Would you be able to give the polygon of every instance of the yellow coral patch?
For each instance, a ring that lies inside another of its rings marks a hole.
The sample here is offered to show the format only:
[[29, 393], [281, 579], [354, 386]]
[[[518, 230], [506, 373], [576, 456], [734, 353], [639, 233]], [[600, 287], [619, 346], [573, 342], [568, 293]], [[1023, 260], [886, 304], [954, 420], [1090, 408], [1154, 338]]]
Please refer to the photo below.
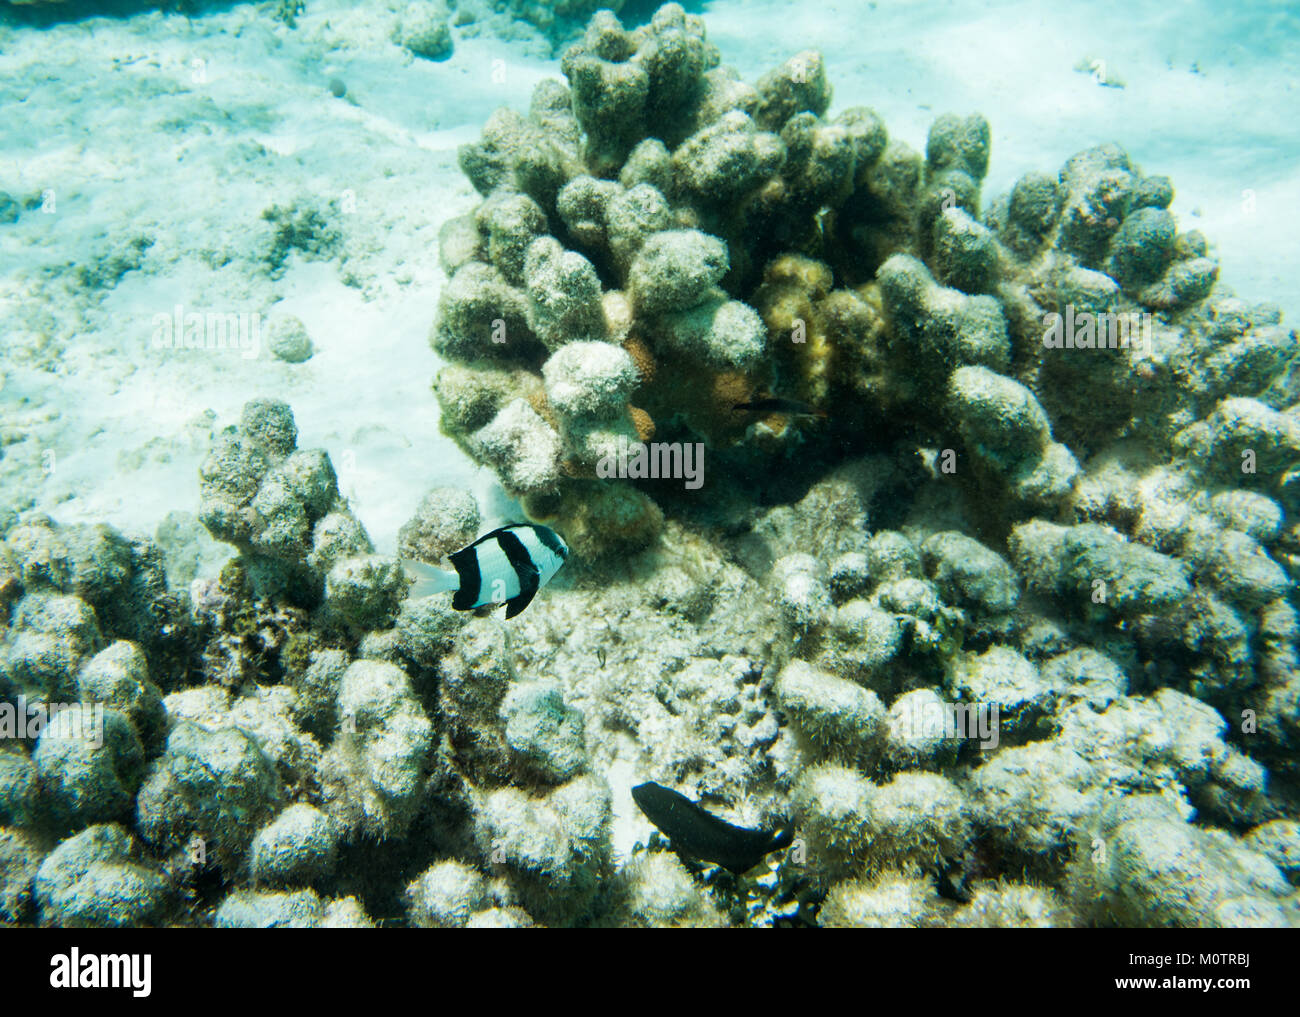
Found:
[[645, 410], [629, 405], [628, 410], [639, 440], [643, 442], [648, 442], [653, 438], [656, 429], [653, 419]]

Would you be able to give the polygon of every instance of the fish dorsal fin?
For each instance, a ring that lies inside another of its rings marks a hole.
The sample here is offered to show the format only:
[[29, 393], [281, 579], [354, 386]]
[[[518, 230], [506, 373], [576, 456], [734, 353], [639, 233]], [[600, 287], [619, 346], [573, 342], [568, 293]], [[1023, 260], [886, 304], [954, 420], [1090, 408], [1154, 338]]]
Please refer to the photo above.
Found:
[[461, 552], [469, 550], [492, 539], [497, 538], [511, 530], [515, 529], [524, 524], [512, 523], [496, 528], [476, 538], [472, 543], [463, 548]]

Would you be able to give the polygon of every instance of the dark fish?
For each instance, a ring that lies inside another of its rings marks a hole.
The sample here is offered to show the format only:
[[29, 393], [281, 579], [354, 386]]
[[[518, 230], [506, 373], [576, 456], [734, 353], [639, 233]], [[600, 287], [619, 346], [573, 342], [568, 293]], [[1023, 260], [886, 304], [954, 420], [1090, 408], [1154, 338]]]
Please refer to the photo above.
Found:
[[941, 861], [934, 871], [936, 891], [941, 898], [962, 904], [969, 903], [971, 899], [971, 895], [968, 885], [968, 876], [960, 864]]
[[512, 618], [528, 606], [538, 590], [552, 578], [567, 559], [568, 547], [558, 534], [546, 527], [534, 524], [515, 524], [494, 530], [449, 556], [455, 573], [416, 561], [405, 561], [406, 570], [416, 581], [410, 592], [411, 597], [424, 597], [440, 592], [455, 591], [451, 605], [459, 611], [503, 603], [507, 604], [506, 619]]
[[733, 404], [733, 411], [741, 411], [758, 413], [781, 414], [799, 416], [812, 416], [824, 418], [828, 415], [824, 412], [809, 404], [798, 400], [778, 397], [769, 397], [747, 402]]
[[633, 788], [632, 795], [639, 808], [661, 832], [669, 838], [675, 850], [700, 859], [718, 864], [736, 874], [740, 874], [755, 866], [769, 853], [789, 846], [793, 841], [794, 827], [787, 825], [775, 831], [755, 830], [738, 827], [724, 821], [675, 791], [649, 781]]

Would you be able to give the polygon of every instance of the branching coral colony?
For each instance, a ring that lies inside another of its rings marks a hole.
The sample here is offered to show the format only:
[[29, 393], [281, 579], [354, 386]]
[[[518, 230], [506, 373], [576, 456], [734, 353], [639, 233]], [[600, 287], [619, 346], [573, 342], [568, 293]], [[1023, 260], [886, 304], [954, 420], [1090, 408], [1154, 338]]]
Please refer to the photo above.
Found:
[[[0, 921], [51, 924], [365, 925], [376, 919], [428, 926], [818, 924], [829, 925], [1280, 925], [1297, 923], [1300, 676], [1293, 595], [1300, 444], [1294, 340], [1275, 309], [1228, 296], [1199, 235], [1176, 232], [1167, 179], [1143, 176], [1114, 145], [1076, 154], [1057, 176], [1030, 174], [980, 215], [989, 130], [981, 117], [938, 119], [923, 157], [894, 140], [866, 108], [824, 119], [831, 98], [819, 56], [804, 52], [750, 87], [721, 66], [699, 23], [671, 4], [632, 34], [601, 13], [562, 64], [570, 84], [541, 83], [528, 116], [500, 110], [461, 161], [486, 200], [441, 235], [448, 274], [432, 340], [448, 362], [435, 381], [446, 430], [574, 545], [574, 563], [519, 618], [471, 617], [440, 596], [410, 598], [399, 561], [376, 553], [323, 451], [301, 449], [288, 405], [257, 399], [217, 441], [200, 472], [200, 522], [239, 553], [218, 578], [171, 591], [158, 544], [28, 514], [0, 546], [0, 725], [20, 701], [93, 703], [102, 738], [77, 738], [78, 712], [0, 740]], [[639, 781], [662, 783], [749, 830], [794, 821], [798, 840], [768, 874], [736, 880], [682, 862], [653, 841], [620, 860], [612, 834], [618, 801]], [[433, 490], [398, 536], [402, 555], [436, 564], [480, 531], [479, 507], [465, 491]], [[703, 486], [600, 475], [611, 448], [649, 438], [708, 447]]]
[[[599, 12], [561, 64], [569, 83], [542, 81], [526, 116], [503, 107], [490, 117], [479, 142], [461, 148], [460, 165], [485, 200], [472, 213], [444, 224], [440, 257], [450, 279], [441, 296], [431, 344], [449, 363], [435, 382], [445, 429], [475, 459], [489, 465], [536, 517], [556, 519], [587, 553], [648, 541], [671, 494], [608, 479], [600, 463], [637, 440], [704, 442], [719, 483], [771, 486], [779, 475], [816, 476], [848, 454], [887, 448], [915, 460], [917, 446], [956, 450], [963, 481], [998, 519], [1069, 514], [1082, 457], [1127, 438], [1142, 463], [1195, 452], [1198, 469], [1236, 469], [1215, 456], [1226, 416], [1248, 428], [1279, 429], [1267, 412], [1287, 403], [1286, 375], [1274, 385], [1294, 346], [1272, 311], [1207, 300], [1218, 274], [1203, 237], [1175, 229], [1168, 179], [1143, 176], [1117, 145], [1093, 148], [1071, 158], [1057, 177], [1031, 173], [981, 215], [980, 187], [989, 159], [989, 128], [983, 117], [942, 116], [932, 125], [924, 157], [893, 139], [873, 110], [855, 106], [827, 118], [831, 91], [820, 54], [803, 51], [750, 86], [723, 65], [701, 22], [670, 3], [645, 27], [627, 33], [610, 12]], [[768, 393], [805, 402], [826, 417], [738, 413], [734, 405]], [[1258, 401], [1218, 408], [1229, 394]], [[1123, 521], [1090, 503], [1086, 515]], [[1262, 469], [1246, 486], [1268, 489]]]
[[[1214, 292], [1218, 269], [1201, 234], [1176, 230], [1169, 179], [1143, 175], [1116, 144], [1073, 155], [1057, 176], [1031, 172], [981, 214], [980, 185], [989, 161], [989, 128], [983, 117], [942, 116], [932, 124], [924, 157], [888, 134], [875, 112], [855, 106], [827, 119], [830, 91], [820, 54], [804, 51], [749, 86], [724, 65], [699, 20], [671, 3], [632, 33], [601, 11], [561, 63], [569, 83], [540, 82], [527, 115], [500, 108], [459, 159], [484, 202], [442, 229], [441, 258], [449, 276], [430, 341], [448, 363], [435, 380], [445, 430], [540, 518], [552, 519], [589, 554], [648, 542], [666, 510], [703, 507], [736, 512], [735, 488], [761, 496], [793, 475], [808, 481], [862, 452], [888, 453], [905, 488], [939, 475], [990, 540], [1008, 545], [1030, 589], [1081, 614], [1122, 625], [1160, 668], [1178, 672], [1205, 696], [1255, 686], [1257, 665], [1283, 674], [1293, 622], [1288, 601], [1296, 539], [1286, 522], [1297, 506], [1296, 340], [1275, 309]], [[682, 499], [681, 487], [608, 477], [601, 461], [649, 437], [706, 444], [713, 480], [697, 498]], [[770, 391], [826, 414], [740, 414], [735, 405]], [[1256, 662], [1247, 647], [1274, 648]]]

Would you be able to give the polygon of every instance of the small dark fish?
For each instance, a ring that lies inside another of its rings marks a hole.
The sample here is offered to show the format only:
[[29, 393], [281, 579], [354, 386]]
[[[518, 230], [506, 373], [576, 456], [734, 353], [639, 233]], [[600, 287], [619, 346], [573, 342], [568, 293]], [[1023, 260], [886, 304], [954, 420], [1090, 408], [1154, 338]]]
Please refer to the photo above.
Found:
[[669, 838], [675, 850], [700, 859], [718, 864], [735, 874], [740, 874], [754, 867], [769, 853], [789, 846], [793, 842], [794, 826], [785, 825], [775, 831], [755, 830], [738, 827], [724, 821], [675, 791], [649, 781], [633, 788], [632, 795], [639, 808], [661, 832]]
[[971, 899], [971, 895], [968, 885], [968, 875], [959, 863], [942, 862], [934, 871], [936, 890], [941, 898], [962, 904], [969, 903]]
[[779, 397], [769, 397], [747, 402], [733, 404], [733, 411], [740, 411], [769, 414], [780, 414], [796, 416], [813, 416], [823, 418], [827, 416], [826, 412], [802, 401]]

